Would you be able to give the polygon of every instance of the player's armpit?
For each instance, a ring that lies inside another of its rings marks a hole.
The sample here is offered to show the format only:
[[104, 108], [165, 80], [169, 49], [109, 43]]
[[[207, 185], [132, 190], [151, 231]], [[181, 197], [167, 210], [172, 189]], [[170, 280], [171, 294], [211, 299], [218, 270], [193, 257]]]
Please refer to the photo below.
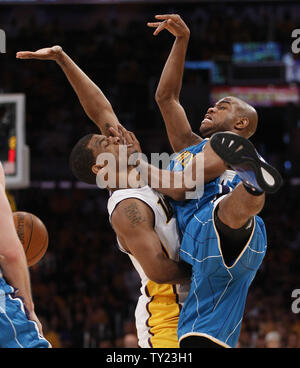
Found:
[[178, 263], [168, 258], [164, 252], [159, 238], [154, 229], [154, 216], [150, 207], [143, 202], [137, 199], [131, 198], [123, 201], [118, 205], [112, 215], [111, 219], [112, 225], [117, 235], [120, 242], [124, 248], [126, 250], [137, 259], [148, 278], [157, 283], [179, 283], [187, 280], [190, 276], [185, 267], [179, 267]]

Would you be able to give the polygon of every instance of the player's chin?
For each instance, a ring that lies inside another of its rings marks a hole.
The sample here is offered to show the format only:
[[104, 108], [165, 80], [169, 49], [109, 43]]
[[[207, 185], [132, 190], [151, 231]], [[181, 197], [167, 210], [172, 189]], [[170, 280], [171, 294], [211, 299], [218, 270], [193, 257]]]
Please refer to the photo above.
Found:
[[212, 127], [208, 127], [204, 124], [200, 124], [202, 125], [200, 126], [199, 130], [201, 137], [205, 138], [209, 138], [213, 135], [214, 131], [214, 130], [210, 128]]

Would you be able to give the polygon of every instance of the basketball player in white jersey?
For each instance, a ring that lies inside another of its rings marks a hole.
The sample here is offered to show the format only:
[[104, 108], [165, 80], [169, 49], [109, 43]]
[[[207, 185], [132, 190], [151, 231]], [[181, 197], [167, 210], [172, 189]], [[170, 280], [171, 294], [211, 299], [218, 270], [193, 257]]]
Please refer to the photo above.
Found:
[[[141, 278], [141, 293], [136, 310], [136, 324], [140, 347], [169, 348], [178, 348], [177, 325], [182, 304], [188, 292], [189, 279], [190, 273], [186, 265], [177, 263], [180, 245], [176, 225], [176, 221], [172, 214], [172, 210], [165, 198], [146, 186], [128, 189], [119, 189], [114, 188], [108, 202], [108, 210], [112, 226], [117, 236], [120, 249], [128, 254]], [[101, 153], [109, 152], [119, 159], [119, 139], [110, 136], [110, 128], [117, 128], [119, 122], [113, 110], [111, 105], [102, 92], [63, 51], [59, 45], [34, 52], [17, 52], [17, 58], [30, 59], [55, 60], [64, 72], [75, 91], [85, 111], [90, 118], [98, 127], [103, 135], [91, 134], [82, 138], [76, 145], [71, 153], [70, 160], [73, 173], [79, 180], [92, 184], [96, 184], [96, 175], [100, 168], [95, 162], [95, 158]], [[128, 167], [128, 172], [136, 169]]]
[[187, 295], [189, 284], [179, 285], [182, 281], [189, 281], [189, 274], [179, 268], [177, 263], [171, 260], [178, 260], [180, 244], [177, 231], [176, 224], [171, 207], [164, 198], [147, 186], [139, 188], [115, 190], [108, 200], [108, 210], [111, 222], [117, 236], [120, 249], [129, 255], [141, 278], [141, 293], [136, 310], [136, 323], [140, 347], [178, 347], [177, 336], [177, 330], [178, 318], [183, 302]]

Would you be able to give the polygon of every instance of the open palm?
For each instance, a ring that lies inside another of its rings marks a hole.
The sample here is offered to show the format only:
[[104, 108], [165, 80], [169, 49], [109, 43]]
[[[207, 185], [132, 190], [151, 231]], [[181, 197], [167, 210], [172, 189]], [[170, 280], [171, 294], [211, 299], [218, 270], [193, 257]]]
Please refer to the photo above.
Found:
[[34, 51], [23, 51], [17, 52], [16, 57], [20, 59], [29, 59], [50, 60], [57, 60], [63, 49], [59, 46], [52, 46], [54, 47], [47, 48], [43, 48], [33, 52]]

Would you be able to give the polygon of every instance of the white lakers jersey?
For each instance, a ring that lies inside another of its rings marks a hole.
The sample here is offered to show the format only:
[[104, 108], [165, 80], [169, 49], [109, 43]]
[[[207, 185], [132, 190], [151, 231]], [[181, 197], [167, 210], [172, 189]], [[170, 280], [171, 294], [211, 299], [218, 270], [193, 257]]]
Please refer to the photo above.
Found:
[[[188, 293], [189, 285], [158, 284], [152, 281], [147, 277], [138, 261], [130, 254], [126, 252], [117, 238], [120, 249], [124, 252], [128, 254], [141, 279], [141, 295], [138, 302], [135, 313], [137, 330], [140, 347], [145, 348], [149, 347], [162, 348], [174, 348], [178, 347], [177, 330], [177, 325], [180, 311], [183, 303]], [[135, 198], [145, 203], [152, 209], [155, 219], [154, 229], [159, 237], [163, 248], [168, 257], [176, 261], [179, 261], [179, 250], [180, 244], [176, 224], [176, 220], [173, 216], [171, 207], [164, 197], [157, 192], [153, 190], [147, 185], [141, 188], [118, 190], [113, 193], [108, 201], [108, 210], [110, 218], [118, 203], [129, 198]]]

